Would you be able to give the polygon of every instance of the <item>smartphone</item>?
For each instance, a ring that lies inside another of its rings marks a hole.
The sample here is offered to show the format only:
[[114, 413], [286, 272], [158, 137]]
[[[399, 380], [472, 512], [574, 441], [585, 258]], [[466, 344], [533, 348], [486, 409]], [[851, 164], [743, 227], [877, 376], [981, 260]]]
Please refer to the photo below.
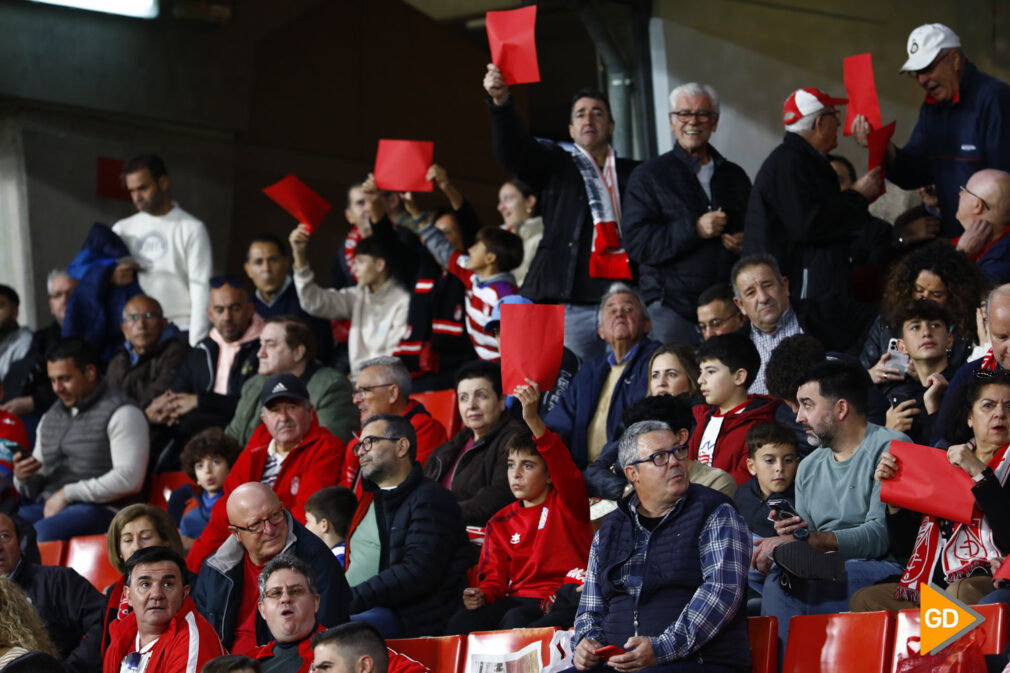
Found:
[[792, 504], [787, 498], [774, 498], [767, 501], [769, 508], [777, 511], [779, 520], [799, 516]]
[[915, 396], [907, 393], [900, 392], [890, 393], [889, 399], [891, 407], [894, 408], [903, 402], [912, 399], [912, 400], [916, 399]]
[[891, 357], [886, 361], [885, 366], [894, 368], [901, 372], [901, 376], [904, 377], [908, 368], [909, 356], [898, 349], [898, 339], [893, 338], [889, 340], [888, 351]]
[[615, 645], [608, 645], [595, 649], [594, 653], [605, 660], [609, 660], [613, 656], [625, 653], [625, 650]]

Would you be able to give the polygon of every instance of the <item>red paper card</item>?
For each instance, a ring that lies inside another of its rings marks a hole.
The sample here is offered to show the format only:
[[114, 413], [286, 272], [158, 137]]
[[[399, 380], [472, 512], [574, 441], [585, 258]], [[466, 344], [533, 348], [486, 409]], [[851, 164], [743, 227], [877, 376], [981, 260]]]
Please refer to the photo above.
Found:
[[896, 478], [883, 481], [880, 492], [880, 499], [888, 504], [968, 524], [970, 523], [975, 500], [971, 490], [974, 484], [970, 476], [963, 470], [950, 464], [945, 451], [931, 447], [893, 440], [888, 451], [898, 459], [898, 468]]
[[994, 578], [999, 578], [1007, 580], [1010, 580], [1010, 563], [1005, 559], [998, 571], [994, 574]]
[[844, 81], [849, 102], [846, 108], [846, 115], [844, 125], [844, 135], [851, 136], [851, 127], [856, 116], [864, 114], [872, 129], [879, 129], [883, 126], [872, 66], [872, 57], [870, 53], [866, 53], [844, 58]]
[[540, 82], [540, 77], [535, 40], [536, 4], [518, 9], [502, 11], [490, 11], [486, 13], [486, 27], [492, 63], [500, 68], [507, 85]]
[[374, 172], [375, 183], [379, 189], [398, 192], [433, 192], [433, 183], [424, 178], [433, 162], [433, 142], [423, 141], [380, 139], [377, 151]]
[[121, 174], [125, 162], [121, 159], [105, 157], [97, 157], [96, 170], [96, 195], [100, 197], [128, 201], [132, 200], [130, 194], [123, 185]]
[[559, 373], [563, 354], [564, 332], [564, 307], [560, 305], [514, 304], [501, 304], [500, 341], [503, 391], [510, 395], [518, 385], [527, 385], [526, 377], [536, 381], [541, 391], [551, 390]]
[[892, 121], [889, 125], [871, 131], [868, 135], [869, 162], [868, 166], [868, 170], [872, 170], [878, 166], [883, 166], [887, 148], [893, 135], [895, 130], [896, 122]]
[[317, 228], [325, 216], [331, 210], [331, 205], [294, 175], [290, 174], [280, 181], [261, 190], [298, 221], [307, 225], [311, 234]]

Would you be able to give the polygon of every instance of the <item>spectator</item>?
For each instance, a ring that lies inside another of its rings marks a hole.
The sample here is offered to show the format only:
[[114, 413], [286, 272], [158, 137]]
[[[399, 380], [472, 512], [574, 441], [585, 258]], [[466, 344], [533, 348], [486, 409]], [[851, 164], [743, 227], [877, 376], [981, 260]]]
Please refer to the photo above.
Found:
[[0, 285], [0, 383], [4, 383], [14, 363], [24, 358], [28, 355], [32, 342], [32, 333], [29, 327], [18, 325], [20, 301], [18, 294], [14, 289], [6, 285]]
[[351, 620], [369, 622], [387, 637], [410, 637], [442, 633], [464, 579], [465, 570], [470, 562], [469, 546], [459, 505], [445, 488], [425, 476], [416, 460], [417, 439], [412, 425], [400, 415], [380, 415], [367, 420], [363, 426], [358, 452], [362, 464], [363, 492], [347, 538], [347, 580], [352, 585]]
[[0, 575], [0, 648], [0, 661], [4, 662], [2, 670], [6, 673], [65, 673], [66, 669], [59, 660], [55, 658], [56, 650], [48, 636], [43, 622], [26, 596], [11, 579]]
[[369, 624], [360, 622], [350, 622], [315, 635], [311, 640], [314, 654], [313, 669], [319, 673], [386, 673], [392, 670], [390, 652], [379, 632]]
[[195, 346], [208, 332], [209, 324], [206, 313], [212, 262], [210, 240], [204, 224], [173, 202], [170, 196], [170, 180], [164, 163], [157, 155], [137, 155], [127, 162], [123, 169], [123, 181], [138, 212], [115, 223], [111, 230], [125, 242], [135, 262], [118, 264], [112, 278], [114, 285], [125, 285], [133, 280], [134, 273], [144, 293], [158, 300], [167, 319], [187, 331], [190, 344]]
[[[765, 538], [754, 550], [755, 567], [768, 575], [764, 585], [762, 614], [778, 617], [780, 652], [784, 652], [790, 617], [800, 614], [822, 614], [844, 611], [853, 592], [901, 572], [901, 567], [888, 557], [888, 539], [883, 505], [879, 497], [880, 486], [872, 478], [880, 456], [892, 440], [910, 441], [906, 435], [866, 422], [867, 375], [855, 364], [829, 361], [813, 366], [798, 381], [797, 397], [800, 409], [796, 419], [821, 447], [801, 462], [795, 480], [796, 515], [775, 521], [776, 537]], [[787, 582], [779, 581], [788, 572]]]
[[[726, 495], [689, 483], [684, 464], [688, 451], [664, 422], [646, 421], [630, 426], [621, 439], [620, 463], [635, 492], [621, 499], [618, 510], [607, 516], [593, 542], [573, 638], [575, 668], [583, 672], [603, 665], [603, 660], [595, 651], [605, 645], [616, 645], [627, 652], [609, 657], [609, 666], [629, 671], [670, 665], [694, 663], [693, 668], [716, 672], [751, 670], [744, 606], [750, 537], [746, 525]], [[659, 567], [675, 570], [671, 573], [657, 573]]]
[[279, 374], [268, 379], [263, 387], [260, 405], [263, 425], [253, 436], [232, 467], [224, 484], [224, 498], [219, 498], [212, 508], [210, 520], [197, 541], [193, 544], [187, 559], [191, 570], [198, 571], [202, 562], [228, 537], [228, 521], [231, 517], [226, 503], [229, 495], [241, 485], [250, 482], [258, 482], [270, 488], [299, 523], [305, 524], [304, 505], [308, 498], [319, 489], [336, 484], [343, 470], [342, 459], [345, 449], [341, 441], [320, 425], [308, 392], [301, 380], [293, 374]]
[[522, 286], [543, 235], [544, 228], [542, 219], [537, 213], [537, 195], [529, 185], [516, 177], [504, 182], [499, 189], [497, 210], [503, 219], [502, 228], [520, 237], [523, 242], [523, 254], [522, 263], [512, 271], [517, 286]]
[[463, 427], [457, 435], [433, 451], [424, 467], [424, 475], [448, 488], [456, 496], [461, 508], [464, 522], [468, 525], [483, 527], [491, 516], [512, 500], [508, 485], [506, 447], [512, 435], [522, 430], [522, 425], [505, 412], [506, 396], [502, 392], [500, 368], [497, 364], [477, 360], [461, 368], [457, 374], [456, 394]]
[[568, 130], [575, 147], [570, 152], [558, 146], [540, 144], [525, 128], [499, 69], [489, 63], [483, 85], [490, 97], [493, 148], [496, 160], [541, 195], [540, 205], [544, 224], [544, 234], [523, 286], [524, 295], [538, 303], [565, 303], [565, 345], [584, 362], [605, 354], [592, 329], [591, 316], [613, 280], [632, 278], [629, 262], [620, 244], [621, 198], [635, 162], [617, 157], [609, 143], [615, 126], [606, 96], [599, 91], [581, 90], [573, 96]]
[[[959, 37], [946, 25], [934, 23], [919, 26], [910, 33], [907, 44], [908, 58], [900, 70], [913, 77], [926, 94], [917, 123], [904, 148], [889, 143], [884, 156], [887, 178], [905, 190], [935, 185], [944, 237], [953, 238], [961, 232], [956, 220], [959, 186], [966, 184], [971, 174], [983, 168], [1010, 169], [1010, 137], [1000, 130], [1010, 110], [1010, 86], [978, 70], [964, 55]], [[857, 117], [853, 127], [853, 135], [862, 146], [867, 146], [867, 134], [871, 129], [865, 118]]]
[[273, 640], [255, 649], [250, 656], [261, 663], [272, 673], [310, 673], [313, 655], [310, 643], [312, 634], [322, 629], [317, 620], [320, 598], [311, 568], [303, 561], [295, 557], [283, 554], [275, 557], [265, 565], [259, 576], [258, 585], [259, 596], [258, 609], [260, 615], [266, 622]]
[[[0, 514], [0, 576], [6, 575], [23, 590], [45, 625], [45, 630], [66, 670], [71, 673], [85, 673], [93, 669], [94, 663], [100, 656], [105, 601], [99, 592], [73, 569], [59, 566], [46, 566], [32, 561], [21, 553], [20, 544], [24, 534], [10, 517]], [[0, 640], [5, 645], [14, 644]]]
[[964, 233], [954, 241], [955, 245], [977, 263], [983, 274], [990, 282], [1001, 283], [1010, 280], [1010, 264], [1007, 260], [1010, 241], [1006, 236], [1010, 229], [1010, 176], [1007, 172], [993, 169], [984, 169], [975, 173], [961, 189], [956, 217], [964, 229]]
[[134, 612], [112, 626], [110, 643], [104, 654], [103, 673], [118, 673], [125, 670], [148, 671], [162, 673], [187, 673], [199, 669], [209, 660], [225, 651], [211, 625], [198, 611], [190, 595], [190, 579], [182, 557], [170, 548], [155, 546], [139, 550], [127, 560], [124, 573], [125, 593]]
[[798, 455], [796, 437], [791, 428], [775, 421], [766, 421], [751, 426], [746, 435], [747, 470], [753, 477], [739, 486], [734, 499], [738, 510], [745, 519], [753, 535], [759, 538], [776, 536], [770, 513], [769, 499], [785, 499], [791, 504], [795, 502], [794, 482], [800, 459]]
[[353, 491], [344, 486], [333, 486], [321, 489], [312, 495], [305, 503], [306, 528], [317, 536], [331, 549], [341, 566], [345, 568], [346, 537], [357, 506], [357, 499]]
[[748, 429], [756, 423], [772, 420], [780, 402], [764, 395], [749, 395], [747, 391], [754, 379], [760, 364], [760, 357], [754, 345], [743, 335], [729, 334], [712, 338], [701, 345], [697, 353], [701, 373], [698, 381], [705, 403], [697, 405], [692, 409], [696, 426], [690, 440], [690, 457], [704, 464], [721, 469], [733, 476], [738, 486], [748, 479], [746, 447], [744, 438]]
[[26, 501], [19, 509], [20, 516], [34, 524], [40, 542], [105, 532], [117, 508], [127, 504], [130, 497], [142, 489], [148, 461], [149, 446], [147, 421], [142, 411], [123, 395], [111, 389], [98, 375], [96, 357], [89, 346], [80, 339], [66, 339], [47, 354], [48, 375], [60, 401], [44, 414], [38, 428], [37, 441], [31, 456], [24, 456], [14, 463], [15, 484]]
[[700, 371], [694, 350], [686, 343], [667, 343], [657, 348], [653, 353], [649, 366], [649, 395], [662, 395], [683, 396], [687, 399], [692, 400], [700, 396], [698, 381]]
[[721, 283], [708, 288], [699, 295], [696, 308], [697, 322], [696, 328], [702, 339], [707, 340], [714, 336], [736, 332], [744, 332], [748, 326], [748, 320], [734, 302], [734, 290], [729, 284]]
[[181, 535], [188, 539], [188, 544], [200, 536], [210, 520], [212, 510], [223, 494], [228, 475], [243, 449], [235, 439], [227, 435], [220, 428], [209, 428], [194, 436], [188, 441], [181, 454], [180, 461], [183, 470], [196, 487], [186, 484], [173, 491], [168, 502], [168, 509], [179, 527]]
[[264, 319], [279, 315], [294, 315], [309, 325], [315, 336], [319, 358], [325, 363], [331, 363], [333, 352], [333, 334], [329, 320], [313, 317], [302, 308], [291, 274], [291, 259], [286, 246], [281, 239], [270, 234], [260, 234], [251, 239], [247, 249], [244, 270], [256, 289], [252, 299], [256, 314]]
[[[901, 558], [910, 558], [899, 583], [886, 583], [864, 588], [851, 597], [851, 611], [898, 610], [916, 607], [919, 603], [919, 583], [927, 583], [972, 606], [993, 590], [991, 559], [1005, 556], [1010, 550], [1010, 520], [1007, 515], [1010, 500], [1007, 482], [1010, 460], [1007, 449], [1010, 438], [1007, 421], [1010, 404], [1010, 374], [1003, 372], [977, 372], [963, 392], [958, 416], [973, 432], [972, 442], [952, 445], [947, 451], [948, 462], [973, 477], [971, 491], [975, 501], [970, 525], [887, 505], [887, 521], [894, 553]], [[873, 476], [879, 482], [894, 478], [901, 464], [894, 455], [884, 452]]]
[[230, 535], [200, 569], [193, 592], [193, 599], [199, 610], [213, 626], [229, 651], [237, 654], [250, 653], [257, 645], [269, 642], [270, 636], [266, 624], [256, 609], [259, 595], [257, 581], [262, 568], [279, 554], [291, 554], [306, 562], [312, 569], [321, 591], [318, 617], [320, 622], [338, 624], [347, 620], [349, 591], [342, 571], [333, 555], [325, 545], [294, 519], [274, 492], [265, 484], [250, 482], [236, 488], [228, 495], [227, 510]]
[[614, 283], [600, 302], [597, 317], [598, 335], [613, 351], [608, 355], [584, 362], [561, 400], [544, 418], [549, 428], [560, 435], [570, 450], [577, 465], [583, 469], [599, 456], [607, 442], [613, 440], [624, 409], [647, 393], [650, 357], [659, 344], [647, 338], [651, 325], [646, 308], [638, 293], [623, 283]]
[[809, 454], [816, 444], [810, 445], [805, 429], [795, 420], [799, 407], [796, 396], [798, 386], [796, 380], [809, 368], [825, 360], [827, 355], [823, 346], [815, 337], [804, 334], [797, 334], [783, 340], [772, 352], [766, 366], [766, 384], [770, 396], [783, 402], [776, 410], [775, 420], [791, 428], [797, 438], [798, 452], [801, 458]]
[[356, 285], [357, 279], [352, 268], [357, 244], [362, 239], [372, 235], [372, 224], [369, 216], [370, 212], [370, 204], [362, 187], [362, 183], [355, 183], [347, 189], [344, 216], [350, 228], [342, 246], [342, 254], [334, 255], [334, 261], [331, 267], [332, 287], [336, 289]]
[[351, 384], [347, 378], [332, 368], [320, 364], [316, 359], [314, 336], [307, 325], [296, 317], [280, 315], [268, 319], [260, 335], [259, 364], [258, 374], [245, 382], [233, 416], [225, 431], [243, 444], [248, 444], [260, 424], [261, 398], [266, 378], [287, 372], [298, 377], [309, 392], [309, 397], [321, 425], [345, 442], [349, 441], [358, 424], [352, 400]]
[[521, 402], [524, 418], [532, 434], [520, 433], [513, 435], [507, 447], [509, 486], [516, 500], [494, 515], [488, 522], [477, 571], [477, 585], [466, 588], [462, 597], [464, 609], [452, 616], [446, 630], [450, 634], [531, 626], [544, 616], [571, 569], [585, 569], [593, 536], [586, 487], [581, 474], [558, 436], [548, 430], [538, 413], [539, 391], [535, 383], [528, 379], [529, 385], [516, 387], [515, 396]]
[[785, 139], [765, 160], [756, 178], [747, 211], [747, 233], [743, 245], [745, 255], [762, 252], [771, 253], [794, 283], [790, 295], [793, 302], [808, 298], [821, 300], [834, 295], [837, 301], [851, 302], [852, 293], [848, 280], [850, 267], [848, 254], [852, 237], [868, 217], [867, 207], [880, 193], [883, 184], [879, 168], [869, 172], [844, 191], [839, 189], [838, 178], [825, 155], [837, 146], [840, 113], [834, 106], [848, 103], [847, 99], [834, 98], [814, 87], [794, 91], [785, 102], [783, 119], [786, 131]]
[[151, 297], [137, 296], [128, 301], [123, 312], [122, 330], [125, 338], [124, 345], [108, 364], [106, 379], [109, 386], [134, 400], [144, 409], [168, 389], [186, 359], [189, 349], [187, 341], [181, 337], [177, 327], [164, 319], [159, 302]]
[[693, 324], [699, 296], [706, 288], [725, 279], [739, 255], [744, 235], [744, 221], [751, 184], [743, 169], [723, 157], [708, 141], [719, 125], [719, 97], [713, 87], [692, 82], [678, 86], [670, 94], [670, 126], [676, 140], [673, 150], [638, 167], [630, 178], [624, 200], [624, 221], [623, 236], [630, 258], [640, 265], [641, 289], [653, 322], [651, 337], [661, 342], [676, 341], [695, 343], [698, 337]]

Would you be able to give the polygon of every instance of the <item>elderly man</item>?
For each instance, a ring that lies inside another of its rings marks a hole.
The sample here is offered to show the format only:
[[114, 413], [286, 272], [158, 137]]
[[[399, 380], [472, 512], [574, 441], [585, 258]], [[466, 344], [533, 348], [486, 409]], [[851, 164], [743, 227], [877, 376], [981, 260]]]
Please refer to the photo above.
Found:
[[245, 482], [259, 482], [271, 488], [300, 524], [305, 522], [304, 506], [309, 497], [322, 488], [335, 485], [342, 472], [342, 461], [345, 450], [342, 441], [320, 425], [309, 398], [309, 393], [300, 379], [292, 374], [281, 374], [269, 378], [263, 388], [261, 399], [261, 416], [263, 423], [229, 471], [224, 487], [224, 496], [216, 502], [207, 526], [190, 551], [188, 561], [190, 568], [196, 572], [203, 560], [227, 538], [226, 503], [228, 494]]
[[875, 169], [855, 182], [849, 190], [841, 191], [837, 175], [825, 155], [837, 146], [837, 136], [840, 125], [838, 105], [846, 104], [848, 99], [834, 98], [814, 87], [794, 91], [785, 102], [783, 119], [786, 132], [783, 142], [766, 158], [756, 177], [747, 210], [747, 231], [743, 244], [743, 253], [769, 252], [776, 258], [784, 272], [792, 281], [791, 295], [794, 302], [804, 298], [823, 300], [831, 294], [851, 298], [848, 255], [851, 238], [867, 218], [867, 205], [880, 194], [882, 183], [879, 169]]
[[249, 655], [260, 663], [268, 673], [309, 673], [313, 663], [312, 635], [324, 627], [317, 622], [316, 614], [319, 608], [320, 598], [311, 568], [302, 560], [293, 556], [283, 554], [275, 557], [263, 568], [258, 580], [259, 596], [258, 611], [270, 630], [273, 640], [257, 648]]
[[34, 524], [40, 541], [68, 539], [74, 536], [105, 533], [118, 507], [126, 504], [143, 486], [149, 455], [148, 425], [144, 414], [134, 403], [99, 379], [97, 356], [87, 343], [79, 339], [66, 339], [47, 354], [48, 374], [59, 400], [43, 416], [38, 427], [36, 444], [31, 456], [23, 456], [14, 462], [15, 485], [27, 502], [20, 507], [18, 515]]
[[609, 354], [583, 363], [560, 401], [549, 411], [544, 420], [549, 427], [563, 438], [579, 468], [583, 469], [598, 458], [607, 442], [613, 440], [620, 424], [623, 410], [648, 393], [648, 366], [652, 352], [660, 345], [646, 337], [651, 325], [644, 303], [636, 291], [622, 283], [614, 283], [601, 300], [597, 314], [598, 335], [613, 350]]
[[[926, 94], [917, 123], [903, 149], [889, 143], [886, 153], [886, 177], [902, 188], [913, 189], [935, 184], [943, 226], [942, 234], [951, 239], [961, 234], [956, 219], [959, 187], [965, 185], [972, 174], [984, 168], [1010, 170], [1010, 134], [1001, 130], [1010, 111], [1010, 87], [1005, 83], [980, 71], [964, 55], [959, 37], [946, 25], [935, 23], [920, 25], [910, 33], [907, 44], [908, 58], [900, 70], [913, 77]], [[853, 127], [853, 135], [864, 147], [870, 127], [864, 117], [858, 117]]]
[[606, 663], [620, 671], [750, 671], [750, 659], [744, 603], [752, 538], [746, 524], [726, 495], [689, 482], [687, 471], [688, 451], [664, 421], [641, 421], [630, 426], [620, 439], [620, 463], [635, 491], [620, 499], [618, 509], [605, 517], [592, 545], [573, 637], [575, 669], [582, 671], [603, 670], [604, 660], [596, 651], [609, 644], [626, 651], [609, 657]]
[[0, 575], [9, 576], [26, 594], [46, 625], [46, 630], [67, 670], [73, 673], [86, 673], [93, 670], [94, 664], [100, 656], [103, 622], [107, 600], [85, 579], [72, 569], [58, 566], [45, 566], [31, 561], [21, 553], [20, 542], [29, 532], [20, 530], [11, 518], [0, 513]]
[[340, 624], [348, 619], [349, 590], [341, 568], [335, 557], [322, 541], [294, 519], [273, 490], [264, 483], [250, 482], [235, 488], [227, 498], [227, 516], [231, 535], [201, 566], [194, 590], [194, 600], [199, 610], [211, 623], [230, 653], [247, 654], [271, 639], [266, 623], [257, 611], [259, 598], [258, 577], [266, 564], [281, 553], [295, 556], [310, 565], [321, 590], [318, 618], [322, 624]]
[[709, 287], [698, 296], [696, 311], [697, 321], [696, 328], [702, 339], [707, 340], [714, 336], [742, 331], [748, 326], [747, 316], [738, 308], [734, 300], [734, 290], [729, 284], [721, 283]]
[[298, 377], [308, 389], [311, 401], [322, 425], [345, 442], [349, 441], [358, 425], [357, 414], [352, 401], [352, 389], [349, 380], [342, 374], [316, 360], [315, 339], [310, 327], [303, 321], [293, 315], [279, 315], [267, 319], [260, 335], [259, 364], [258, 374], [245, 382], [233, 418], [224, 431], [244, 444], [249, 441], [260, 422], [260, 400], [266, 377], [284, 373], [291, 373]]
[[145, 408], [168, 389], [187, 357], [189, 350], [189, 343], [182, 338], [177, 327], [165, 319], [158, 301], [151, 297], [140, 295], [129, 300], [123, 310], [121, 328], [125, 339], [124, 344], [109, 363], [106, 373], [106, 379], [109, 386], [129, 397]]
[[689, 83], [675, 88], [670, 95], [670, 126], [677, 140], [673, 150], [636, 168], [629, 181], [624, 200], [623, 238], [630, 258], [640, 264], [640, 285], [653, 324], [651, 336], [662, 343], [673, 341], [694, 343], [699, 339], [694, 327], [694, 314], [700, 292], [726, 278], [739, 253], [743, 238], [744, 220], [751, 184], [743, 169], [725, 159], [709, 142], [719, 122], [719, 98], [712, 86]]
[[347, 536], [347, 580], [352, 585], [351, 619], [371, 623], [386, 637], [409, 637], [441, 634], [465, 583], [465, 571], [472, 561], [461, 511], [454, 495], [441, 485], [425, 477], [416, 459], [417, 441], [413, 425], [401, 415], [386, 414], [369, 418], [363, 426], [357, 450], [361, 464], [363, 492]]
[[111, 625], [109, 643], [104, 653], [103, 673], [121, 673], [125, 671], [140, 673], [189, 673], [199, 670], [211, 659], [224, 653], [221, 642], [211, 625], [197, 609], [190, 597], [190, 579], [183, 560], [177, 553], [167, 547], [153, 546], [138, 550], [125, 562], [123, 594], [133, 611]]
[[988, 281], [999, 283], [1010, 280], [1010, 237], [1005, 236], [1010, 230], [1010, 174], [1004, 171], [992, 169], [983, 169], [973, 175], [961, 189], [956, 216], [965, 232], [956, 240], [957, 248], [976, 261]]
[[621, 198], [636, 162], [618, 158], [610, 144], [615, 125], [606, 95], [598, 91], [582, 90], [573, 96], [568, 130], [575, 147], [571, 153], [558, 146], [543, 145], [530, 135], [520, 117], [501, 72], [489, 63], [483, 84], [489, 96], [494, 154], [498, 162], [541, 194], [540, 207], [544, 225], [544, 234], [523, 285], [523, 294], [539, 303], [565, 303], [565, 345], [585, 363], [604, 353], [592, 330], [592, 315], [612, 280], [632, 278], [627, 256], [620, 245]]

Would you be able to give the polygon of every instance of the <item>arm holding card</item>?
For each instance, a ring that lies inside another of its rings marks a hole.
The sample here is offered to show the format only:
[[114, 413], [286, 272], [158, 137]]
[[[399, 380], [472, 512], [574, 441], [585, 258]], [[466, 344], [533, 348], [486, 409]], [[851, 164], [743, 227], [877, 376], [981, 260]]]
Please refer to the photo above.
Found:
[[307, 225], [301, 223], [289, 235], [292, 252], [295, 284], [299, 302], [304, 310], [311, 315], [328, 319], [350, 319], [358, 286], [353, 286], [337, 290], [321, 287], [315, 282], [313, 273], [309, 266], [306, 252], [309, 233]]

